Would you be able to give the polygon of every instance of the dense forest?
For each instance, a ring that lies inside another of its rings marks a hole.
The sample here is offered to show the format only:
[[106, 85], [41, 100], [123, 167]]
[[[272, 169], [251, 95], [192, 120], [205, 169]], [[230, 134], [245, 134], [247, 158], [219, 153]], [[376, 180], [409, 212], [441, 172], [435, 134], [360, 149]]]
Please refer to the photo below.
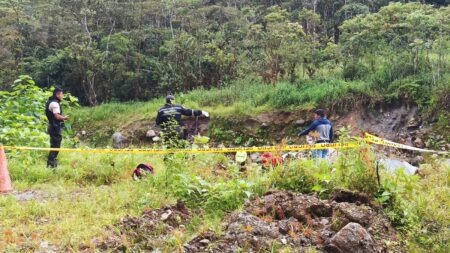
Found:
[[[450, 252], [450, 158], [450, 0], [418, 1], [360, 0], [0, 0], [0, 252], [432, 252]], [[188, 108], [204, 110], [212, 116], [183, 118], [191, 143], [178, 140], [178, 134], [155, 125], [155, 117], [167, 93], [176, 94], [177, 102]], [[63, 116], [71, 116], [60, 128], [48, 123], [44, 106], [54, 90], [52, 86], [64, 88]], [[327, 136], [315, 136], [318, 145], [286, 146], [306, 143], [307, 139], [296, 135], [312, 123], [311, 112], [324, 108], [333, 128], [324, 118], [313, 122], [327, 126], [316, 130], [330, 129]], [[49, 132], [51, 145], [62, 138], [56, 130], [61, 130], [63, 138], [58, 168], [48, 168]], [[328, 159], [316, 158], [312, 150], [332, 147]], [[382, 141], [375, 137], [361, 139], [363, 132], [382, 137]], [[176, 144], [186, 150], [169, 150]]]
[[237, 80], [250, 80], [274, 85], [281, 81], [297, 84], [300, 89], [304, 82], [315, 80], [320, 85], [321, 80], [338, 79], [350, 82], [362, 81], [367, 89], [386, 98], [398, 97], [438, 108], [449, 106], [450, 80], [449, 66], [450, 38], [450, 1], [418, 1], [354, 0], [161, 0], [0, 0], [0, 87], [6, 89], [20, 74], [30, 74], [40, 87], [60, 86], [80, 98], [83, 104], [92, 105], [110, 101], [147, 100], [171, 92], [183, 92], [198, 88], [221, 87]]

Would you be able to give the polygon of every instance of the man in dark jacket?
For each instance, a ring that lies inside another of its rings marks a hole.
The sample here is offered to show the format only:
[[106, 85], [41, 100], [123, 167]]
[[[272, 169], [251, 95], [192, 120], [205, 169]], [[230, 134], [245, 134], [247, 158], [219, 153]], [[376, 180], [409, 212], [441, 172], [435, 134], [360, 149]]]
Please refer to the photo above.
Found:
[[[306, 135], [312, 131], [316, 131], [318, 133], [318, 137], [315, 143], [330, 143], [333, 138], [333, 128], [331, 123], [325, 116], [325, 112], [323, 109], [319, 109], [314, 112], [314, 120], [310, 126], [299, 133], [298, 136], [302, 136]], [[328, 154], [328, 149], [321, 149], [317, 150], [313, 150], [313, 158], [327, 158]]]
[[209, 113], [205, 111], [199, 110], [187, 109], [180, 105], [175, 105], [175, 97], [172, 95], [168, 95], [166, 98], [166, 103], [163, 107], [159, 109], [156, 119], [156, 124], [161, 126], [163, 133], [164, 131], [167, 136], [171, 122], [175, 121], [177, 125], [177, 131], [182, 139], [187, 139], [187, 133], [182, 129], [183, 125], [182, 116], [198, 116], [202, 115], [209, 118]]
[[[60, 148], [62, 139], [62, 130], [64, 121], [68, 120], [69, 116], [62, 116], [62, 109], [60, 103], [63, 99], [64, 95], [62, 90], [56, 87], [53, 92], [53, 96], [49, 98], [45, 106], [45, 110], [46, 116], [48, 120], [48, 133], [50, 136], [50, 148]], [[58, 151], [50, 151], [48, 156], [47, 167], [56, 168], [57, 166], [57, 161]]]

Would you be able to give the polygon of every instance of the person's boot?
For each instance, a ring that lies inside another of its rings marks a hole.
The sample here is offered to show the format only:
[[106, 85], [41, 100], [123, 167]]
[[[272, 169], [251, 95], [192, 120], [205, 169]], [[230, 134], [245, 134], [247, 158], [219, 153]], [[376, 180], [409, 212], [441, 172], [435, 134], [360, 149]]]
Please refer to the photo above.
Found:
[[51, 168], [53, 169], [57, 168], [58, 164], [57, 166], [57, 161], [55, 160], [49, 160], [47, 163], [47, 168]]

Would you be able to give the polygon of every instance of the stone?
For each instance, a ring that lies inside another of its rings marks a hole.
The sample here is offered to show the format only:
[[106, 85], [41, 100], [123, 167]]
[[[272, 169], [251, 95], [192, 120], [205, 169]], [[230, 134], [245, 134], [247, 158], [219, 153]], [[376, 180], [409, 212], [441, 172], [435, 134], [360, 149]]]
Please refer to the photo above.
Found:
[[370, 199], [368, 195], [363, 193], [355, 192], [347, 190], [339, 189], [337, 189], [333, 191], [332, 196], [332, 200], [336, 201], [337, 202], [344, 202], [362, 204], [370, 204]]
[[172, 215], [172, 211], [170, 210], [168, 210], [168, 211], [162, 214], [161, 216], [161, 220], [164, 221], [165, 221]]
[[199, 242], [202, 246], [207, 246], [210, 242], [208, 239], [204, 239]]
[[413, 118], [408, 122], [407, 129], [410, 130], [419, 128], [422, 123], [422, 120], [419, 118]]
[[253, 162], [259, 163], [261, 162], [260, 153], [252, 153], [251, 152], [250, 157]]
[[411, 175], [415, 174], [418, 169], [418, 167], [414, 166], [409, 163], [405, 161], [401, 161], [396, 159], [386, 158], [380, 160], [380, 164], [388, 171], [392, 173], [396, 173], [396, 171], [400, 169], [403, 170], [406, 174]]
[[425, 144], [421, 138], [416, 138], [414, 141], [414, 146], [420, 148], [425, 148]]
[[[356, 206], [346, 202], [341, 202], [343, 203], [338, 203], [336, 206], [336, 210], [343, 214], [346, 219], [351, 222], [356, 222], [360, 224], [366, 225], [370, 221], [372, 217], [370, 208], [366, 206]], [[335, 218], [339, 218], [341, 217], [337, 217]]]
[[376, 252], [375, 243], [371, 236], [360, 224], [352, 222], [348, 224], [332, 237], [329, 243], [325, 248], [327, 252], [339, 252], [365, 253], [369, 253]]
[[296, 219], [293, 217], [288, 218], [290, 219], [284, 220], [280, 220], [278, 223], [278, 231], [282, 234], [287, 234], [290, 232], [288, 231], [297, 232], [301, 229], [302, 226], [300, 222]]
[[161, 139], [162, 138], [156, 136], [152, 138], [152, 141], [155, 142], [159, 142]]
[[295, 125], [298, 126], [302, 126], [307, 122], [305, 120], [301, 119], [296, 121], [295, 120]]
[[128, 139], [119, 132], [115, 132], [112, 136], [113, 146], [115, 148], [122, 148], [126, 147], [128, 143]]
[[146, 137], [151, 138], [155, 137], [156, 136], [156, 132], [154, 130], [150, 130], [146, 132]]
[[323, 203], [320, 202], [316, 204], [313, 204], [307, 208], [307, 211], [317, 217], [331, 217], [332, 213], [332, 208], [330, 205]]
[[424, 157], [422, 156], [417, 156], [415, 157], [410, 160], [410, 164], [417, 167], [422, 163], [424, 162]]

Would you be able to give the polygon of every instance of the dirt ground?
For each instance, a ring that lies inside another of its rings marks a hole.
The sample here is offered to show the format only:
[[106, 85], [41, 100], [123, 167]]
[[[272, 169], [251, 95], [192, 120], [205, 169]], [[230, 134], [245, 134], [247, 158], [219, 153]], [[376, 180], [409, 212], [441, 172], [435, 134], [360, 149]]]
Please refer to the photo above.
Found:
[[317, 197], [286, 191], [275, 191], [267, 193], [262, 197], [247, 203], [244, 211], [231, 214], [228, 218], [224, 234], [217, 235], [210, 231], [201, 234], [191, 240], [185, 247], [186, 252], [247, 252], [269, 252], [275, 249], [279, 250], [286, 249], [296, 252], [303, 252], [312, 248], [320, 252], [404, 252], [402, 244], [398, 241], [396, 232], [388, 221], [370, 201], [367, 196], [347, 192], [335, 194], [334, 198], [330, 200], [321, 200]]
[[[185, 252], [264, 252], [279, 251], [284, 249], [296, 252], [303, 252], [312, 248], [319, 252], [405, 252], [403, 244], [398, 241], [397, 234], [386, 217], [382, 215], [379, 207], [373, 204], [370, 198], [363, 194], [341, 191], [336, 191], [330, 200], [322, 200], [317, 197], [288, 191], [270, 191], [263, 196], [247, 202], [243, 211], [231, 213], [224, 221], [223, 233], [217, 234], [211, 231], [204, 232], [196, 236], [183, 246]], [[177, 231], [183, 232], [193, 214], [180, 201], [177, 205], [146, 211], [139, 217], [125, 217], [113, 227], [107, 228], [104, 236], [93, 240], [96, 250], [105, 251], [152, 251], [165, 244], [167, 236]]]
[[[192, 217], [189, 211], [181, 201], [174, 205], [152, 210], [146, 210], [140, 217], [133, 217], [127, 216], [121, 219], [119, 223], [106, 229], [104, 236], [92, 240], [92, 244], [96, 250], [104, 251], [123, 252], [127, 251], [136, 252], [150, 252], [158, 249], [166, 243], [166, 236], [173, 233], [177, 230], [181, 233], [185, 232], [185, 226]], [[90, 252], [91, 246], [84, 252]]]

